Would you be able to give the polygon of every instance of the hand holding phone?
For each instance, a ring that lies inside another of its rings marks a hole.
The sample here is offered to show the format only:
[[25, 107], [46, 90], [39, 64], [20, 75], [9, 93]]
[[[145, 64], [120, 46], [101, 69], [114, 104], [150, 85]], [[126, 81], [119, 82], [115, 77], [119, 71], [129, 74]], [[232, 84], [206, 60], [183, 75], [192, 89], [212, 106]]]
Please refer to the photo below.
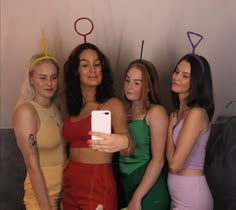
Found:
[[[111, 112], [107, 110], [93, 110], [91, 114], [91, 129], [92, 131], [96, 131], [105, 133], [110, 134], [111, 132]], [[103, 139], [97, 136], [92, 135], [92, 140], [96, 140]]]

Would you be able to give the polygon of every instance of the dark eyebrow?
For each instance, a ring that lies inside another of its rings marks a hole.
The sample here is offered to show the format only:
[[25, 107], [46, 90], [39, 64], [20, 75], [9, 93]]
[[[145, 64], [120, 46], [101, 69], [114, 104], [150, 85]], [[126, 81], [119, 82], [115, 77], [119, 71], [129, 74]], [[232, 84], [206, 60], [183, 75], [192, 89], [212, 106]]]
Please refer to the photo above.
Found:
[[[80, 59], [80, 62], [84, 61], [89, 62], [87, 59]], [[99, 58], [98, 58], [93, 62], [100, 61], [101, 62]]]
[[43, 76], [46, 77], [48, 75], [44, 74], [39, 74], [39, 76]]
[[[58, 75], [58, 73], [54, 73], [54, 74], [48, 75], [50, 76]], [[39, 76], [49, 76], [45, 74], [44, 74], [39, 74]]]
[[[191, 73], [185, 71], [181, 72], [185, 74], [191, 75]], [[177, 65], [176, 70], [180, 70]]]
[[81, 59], [80, 62], [84, 61], [88, 62], [89, 61], [85, 59]]
[[183, 71], [183, 74], [191, 75], [191, 73]]
[[138, 81], [142, 82], [144, 80], [140, 79], [134, 79], [134, 81]]
[[[134, 79], [134, 81], [138, 81], [142, 82], [144, 80], [140, 79]], [[127, 73], [125, 77], [129, 79], [131, 78], [129, 77]]]

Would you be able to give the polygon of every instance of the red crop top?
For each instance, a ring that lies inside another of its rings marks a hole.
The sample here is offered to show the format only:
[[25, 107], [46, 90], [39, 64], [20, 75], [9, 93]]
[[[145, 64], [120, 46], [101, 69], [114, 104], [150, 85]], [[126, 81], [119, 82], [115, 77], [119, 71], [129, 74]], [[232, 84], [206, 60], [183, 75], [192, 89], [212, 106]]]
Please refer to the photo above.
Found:
[[85, 118], [79, 121], [74, 122], [72, 121], [71, 121], [70, 117], [66, 119], [66, 120], [63, 125], [62, 130], [62, 134], [64, 138], [67, 142], [69, 142], [71, 148], [88, 148], [87, 140], [91, 138], [91, 136], [87, 134], [91, 129], [91, 115], [90, 115]]

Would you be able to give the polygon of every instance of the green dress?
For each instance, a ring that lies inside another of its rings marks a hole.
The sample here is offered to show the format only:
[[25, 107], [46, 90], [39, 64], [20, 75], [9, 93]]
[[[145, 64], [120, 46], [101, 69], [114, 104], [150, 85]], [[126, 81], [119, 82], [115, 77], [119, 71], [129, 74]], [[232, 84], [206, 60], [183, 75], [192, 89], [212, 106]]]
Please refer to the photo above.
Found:
[[[136, 120], [130, 121], [128, 126], [129, 128], [130, 134], [136, 145], [135, 151], [131, 156], [125, 157], [120, 155], [119, 162], [120, 170], [121, 174], [120, 176], [122, 188], [124, 192], [123, 197], [125, 201], [125, 205], [127, 206], [133, 194], [140, 183], [144, 175], [147, 166], [151, 158], [151, 151], [150, 130], [146, 122], [145, 118], [141, 120]], [[167, 210], [169, 207], [169, 196], [166, 179], [166, 178], [162, 170], [157, 180], [152, 187], [142, 199], [142, 210]]]

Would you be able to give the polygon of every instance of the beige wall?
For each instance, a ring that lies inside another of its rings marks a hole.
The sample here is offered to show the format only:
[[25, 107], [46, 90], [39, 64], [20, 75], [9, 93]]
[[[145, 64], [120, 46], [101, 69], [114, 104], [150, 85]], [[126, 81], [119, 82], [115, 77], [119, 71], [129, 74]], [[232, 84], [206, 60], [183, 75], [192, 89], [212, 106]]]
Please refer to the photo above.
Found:
[[161, 86], [165, 105], [168, 110], [170, 106], [169, 91], [169, 76], [176, 62], [182, 55], [191, 51], [191, 46], [187, 39], [186, 32], [191, 30], [202, 34], [205, 38], [197, 49], [197, 53], [204, 55], [211, 64], [212, 69], [216, 108], [215, 117], [226, 113], [225, 106], [230, 100], [236, 100], [236, 88], [235, 84], [236, 74], [235, 64], [236, 56], [236, 25], [235, 0], [200, 0], [196, 1], [182, 0], [175, 1], [165, 0], [121, 0], [117, 1], [111, 0], [39, 0], [23, 0], [19, 1], [7, 0], [1, 0], [1, 55], [0, 78], [0, 128], [12, 128], [11, 113], [19, 91], [20, 85], [24, 76], [29, 58], [39, 51], [39, 42], [42, 28], [44, 26], [49, 43], [49, 52], [57, 57], [62, 66], [72, 48], [84, 40], [75, 33], [73, 27], [74, 21], [78, 18], [84, 16], [91, 18], [94, 22], [95, 28], [92, 34], [87, 38], [89, 42], [95, 43], [105, 52], [110, 59], [115, 75], [117, 92], [120, 92], [123, 72], [128, 63], [139, 56], [141, 41], [145, 39], [143, 58], [149, 59], [157, 66], [161, 79]]

